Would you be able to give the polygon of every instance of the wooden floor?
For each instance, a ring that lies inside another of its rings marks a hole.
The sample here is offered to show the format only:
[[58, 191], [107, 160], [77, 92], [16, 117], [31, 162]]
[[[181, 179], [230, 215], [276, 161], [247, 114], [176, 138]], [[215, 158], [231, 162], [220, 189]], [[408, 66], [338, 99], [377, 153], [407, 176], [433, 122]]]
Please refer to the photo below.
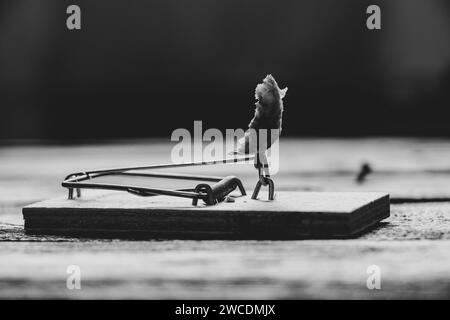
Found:
[[[60, 186], [61, 179], [68, 173], [97, 168], [168, 162], [170, 158], [170, 145], [162, 141], [146, 141], [84, 146], [0, 147], [0, 298], [252, 298], [364, 298], [373, 299], [400, 298], [450, 298], [450, 140], [378, 139], [329, 140], [325, 139], [284, 139], [280, 147], [280, 171], [274, 178], [277, 190], [350, 191], [372, 191], [389, 192], [392, 198], [391, 217], [369, 232], [355, 239], [345, 240], [271, 241], [132, 241], [29, 236], [23, 233], [22, 207], [33, 202], [66, 194]], [[206, 173], [216, 175], [234, 174], [241, 177], [247, 189], [251, 190], [256, 182], [256, 174], [251, 165], [222, 165], [214, 167], [189, 169], [189, 173]], [[375, 264], [381, 269], [381, 290], [370, 290], [366, 288], [367, 268]], [[72, 264], [81, 268], [81, 290], [66, 289], [67, 269]], [[363, 184], [356, 183], [356, 176], [365, 161], [374, 169]]]

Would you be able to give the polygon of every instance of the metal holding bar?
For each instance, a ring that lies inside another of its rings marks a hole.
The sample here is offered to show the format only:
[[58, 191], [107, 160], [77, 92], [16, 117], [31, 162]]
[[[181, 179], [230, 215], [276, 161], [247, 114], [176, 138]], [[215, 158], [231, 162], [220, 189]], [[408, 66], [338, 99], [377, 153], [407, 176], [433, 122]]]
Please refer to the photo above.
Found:
[[127, 167], [120, 168], [102, 169], [82, 172], [88, 174], [90, 174], [122, 172], [134, 170], [162, 169], [173, 168], [186, 167], [208, 165], [225, 164], [232, 163], [248, 161], [253, 160], [255, 156], [253, 155], [248, 155], [232, 158], [228, 158], [220, 160], [205, 161], [201, 161], [186, 163], [182, 163], [154, 165], [147, 166]]
[[[73, 173], [67, 176], [62, 183], [62, 186], [68, 189], [68, 198], [73, 200], [74, 196], [73, 189], [76, 189], [77, 197], [81, 197], [81, 189], [98, 189], [124, 191], [141, 196], [146, 196], [163, 195], [190, 198], [192, 199], [192, 204], [196, 205], [199, 199], [203, 200], [207, 205], [212, 205], [224, 200], [229, 193], [230, 193], [238, 187], [242, 195], [245, 195], [245, 190], [240, 180], [234, 176], [224, 177], [202, 176], [182, 174], [148, 172], [144, 173], [134, 172], [140, 170], [159, 169], [194, 166], [233, 163], [246, 161], [254, 159], [252, 154], [247, 156], [225, 159], [218, 161], [203, 161], [187, 163], [157, 165], [119, 168], [103, 169]], [[194, 180], [216, 182], [212, 187], [207, 184], [199, 184], [194, 189], [174, 190], [115, 184], [101, 183], [88, 183], [83, 181], [90, 180], [107, 175], [120, 175], [144, 177], [152, 177], [172, 179]]]

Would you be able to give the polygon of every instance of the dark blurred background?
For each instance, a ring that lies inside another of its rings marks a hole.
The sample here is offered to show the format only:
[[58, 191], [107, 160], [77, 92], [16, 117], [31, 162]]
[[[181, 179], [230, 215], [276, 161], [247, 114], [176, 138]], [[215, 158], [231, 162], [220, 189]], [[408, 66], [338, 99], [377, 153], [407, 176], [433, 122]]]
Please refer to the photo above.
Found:
[[[0, 0], [0, 141], [47, 140], [59, 142], [93, 139], [168, 137], [176, 127], [192, 128], [194, 120], [204, 120], [204, 127], [227, 128], [245, 128], [253, 114], [255, 85], [268, 73], [272, 73], [282, 87], [290, 87], [285, 101], [284, 134], [302, 136], [351, 136], [384, 135], [450, 136], [450, 2], [446, 0], [341, 0], [274, 1], [270, 0], [71, 0]], [[66, 7], [71, 4], [80, 5], [82, 12], [82, 31], [66, 30]], [[366, 7], [374, 3], [381, 7], [382, 30], [371, 31], [366, 28]]]

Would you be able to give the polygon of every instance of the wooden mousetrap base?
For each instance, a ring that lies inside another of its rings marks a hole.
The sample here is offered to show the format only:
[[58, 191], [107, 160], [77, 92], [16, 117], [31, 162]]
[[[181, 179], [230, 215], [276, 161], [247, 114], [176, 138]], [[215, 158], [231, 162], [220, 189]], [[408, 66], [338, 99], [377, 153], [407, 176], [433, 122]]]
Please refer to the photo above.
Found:
[[[47, 234], [104, 238], [109, 237], [140, 239], [289, 239], [324, 238], [346, 238], [353, 237], [376, 225], [380, 221], [389, 217], [390, 207], [389, 195], [381, 193], [347, 192], [277, 192], [275, 201], [253, 200], [248, 196], [235, 197], [235, 202], [225, 202], [212, 206], [205, 206], [200, 201], [198, 206], [192, 206], [190, 199], [165, 196], [141, 197], [121, 192], [100, 193], [93, 191], [85, 191], [82, 197], [72, 200], [61, 198], [39, 202], [23, 208], [23, 215], [25, 222], [25, 231], [30, 234]], [[267, 196], [263, 191], [261, 198]]]

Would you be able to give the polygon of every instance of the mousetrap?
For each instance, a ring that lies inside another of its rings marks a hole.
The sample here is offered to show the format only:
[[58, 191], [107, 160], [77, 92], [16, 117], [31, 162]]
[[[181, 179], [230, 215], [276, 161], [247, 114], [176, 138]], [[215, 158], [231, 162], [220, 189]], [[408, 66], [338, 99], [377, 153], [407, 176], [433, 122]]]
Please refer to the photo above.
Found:
[[[71, 174], [62, 182], [62, 186], [68, 189], [68, 197], [43, 201], [23, 208], [25, 231], [29, 234], [47, 234], [71, 236], [130, 238], [137, 239], [292, 239], [319, 238], [346, 238], [353, 237], [376, 225], [380, 221], [389, 216], [389, 196], [383, 193], [327, 192], [277, 192], [274, 200], [274, 182], [266, 176], [259, 179], [252, 196], [248, 196], [239, 178], [233, 176], [223, 177], [202, 176], [157, 172], [158, 169], [186, 166], [211, 165], [218, 163], [230, 163], [251, 160], [252, 156], [229, 159], [223, 162], [196, 162], [192, 163], [96, 170]], [[191, 188], [171, 189], [163, 189], [139, 185], [98, 182], [100, 178], [107, 176], [138, 177], [148, 179], [182, 180], [192, 184]], [[268, 186], [268, 197], [258, 196], [262, 186]], [[83, 189], [101, 189], [87, 191]]]
[[[235, 157], [218, 161], [185, 163], [97, 170], [71, 174], [64, 179], [62, 186], [68, 189], [68, 198], [44, 201], [24, 208], [25, 232], [39, 234], [56, 234], [78, 236], [177, 239], [292, 239], [315, 238], [344, 238], [354, 236], [374, 226], [381, 220], [389, 216], [389, 195], [377, 193], [323, 193], [301, 192], [278, 192], [275, 200], [275, 185], [270, 175], [269, 164], [266, 153], [279, 138], [282, 128], [283, 99], [286, 95], [287, 88], [281, 89], [271, 74], [255, 87], [255, 113], [247, 130], [232, 153]], [[251, 197], [247, 196], [241, 180], [235, 176], [217, 177], [162, 173], [158, 169], [240, 162], [253, 161], [258, 173], [258, 179]], [[107, 176], [190, 181], [191, 185], [187, 187], [166, 189], [156, 186], [144, 186], [140, 184], [102, 182], [98, 180]], [[263, 186], [268, 188], [267, 200], [260, 199], [259, 194]], [[102, 189], [103, 193], [82, 193], [82, 189]]]

